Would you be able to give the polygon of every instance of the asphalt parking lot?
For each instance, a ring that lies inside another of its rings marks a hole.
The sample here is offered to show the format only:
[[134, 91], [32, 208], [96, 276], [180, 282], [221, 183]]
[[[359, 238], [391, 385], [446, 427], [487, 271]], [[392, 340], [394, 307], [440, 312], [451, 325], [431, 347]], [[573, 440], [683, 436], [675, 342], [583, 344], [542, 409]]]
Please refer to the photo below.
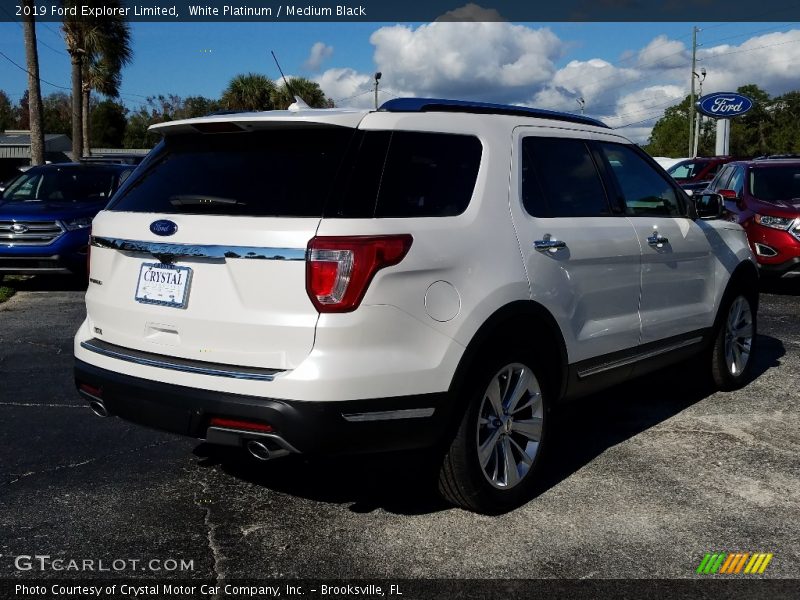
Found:
[[[800, 579], [800, 284], [774, 287], [762, 296], [757, 379], [736, 393], [708, 393], [683, 366], [611, 390], [560, 411], [539, 495], [524, 507], [499, 517], [480, 516], [446, 506], [431, 491], [431, 475], [423, 454], [309, 460], [289, 459], [261, 465], [242, 454], [216, 451], [197, 442], [94, 416], [74, 392], [72, 381], [72, 336], [84, 315], [82, 292], [75, 284], [34, 280], [24, 281], [18, 294], [0, 308], [0, 578], [75, 576], [79, 574], [17, 570], [15, 556], [41, 554], [70, 559], [193, 560], [193, 570], [181, 576], [203, 578], [610, 578], [691, 578], [706, 551], [773, 552], [774, 557], [763, 577]], [[174, 576], [159, 570], [147, 576]]]

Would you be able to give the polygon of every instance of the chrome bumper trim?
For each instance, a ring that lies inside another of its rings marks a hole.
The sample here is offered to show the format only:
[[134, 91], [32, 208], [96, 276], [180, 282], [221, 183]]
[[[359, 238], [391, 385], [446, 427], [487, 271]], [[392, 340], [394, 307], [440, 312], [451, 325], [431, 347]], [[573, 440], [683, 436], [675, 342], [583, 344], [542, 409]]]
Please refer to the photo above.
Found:
[[359, 422], [380, 421], [415, 418], [424, 418], [433, 416], [435, 408], [418, 408], [416, 409], [407, 409], [387, 411], [378, 411], [374, 412], [342, 414], [344, 419], [351, 422]]
[[160, 355], [121, 347], [94, 338], [80, 343], [81, 347], [95, 353], [112, 358], [141, 365], [198, 374], [239, 379], [266, 381], [272, 381], [282, 370], [269, 369], [250, 367], [236, 367], [219, 363], [213, 363]]
[[112, 249], [130, 253], [151, 255], [164, 262], [171, 260], [191, 258], [210, 259], [284, 260], [289, 261], [304, 261], [306, 257], [306, 248], [289, 248], [187, 244], [151, 242], [93, 236], [90, 243], [94, 247]]

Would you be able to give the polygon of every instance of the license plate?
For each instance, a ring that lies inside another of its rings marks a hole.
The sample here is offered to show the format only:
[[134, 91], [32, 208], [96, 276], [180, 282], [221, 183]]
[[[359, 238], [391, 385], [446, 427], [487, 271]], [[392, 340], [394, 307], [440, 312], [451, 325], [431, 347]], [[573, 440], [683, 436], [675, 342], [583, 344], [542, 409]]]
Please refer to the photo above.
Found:
[[189, 291], [192, 275], [192, 269], [188, 267], [181, 267], [160, 263], [145, 263], [141, 265], [135, 297], [137, 302], [180, 308], [185, 308], [188, 301]]

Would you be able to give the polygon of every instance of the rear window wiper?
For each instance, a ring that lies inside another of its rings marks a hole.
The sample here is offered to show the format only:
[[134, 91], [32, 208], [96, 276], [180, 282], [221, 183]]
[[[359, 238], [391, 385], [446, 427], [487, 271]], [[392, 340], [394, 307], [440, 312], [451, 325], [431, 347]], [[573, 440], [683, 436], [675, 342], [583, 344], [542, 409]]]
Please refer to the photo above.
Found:
[[232, 198], [228, 198], [204, 195], [178, 195], [170, 197], [169, 201], [172, 206], [187, 206], [210, 205], [246, 205], [246, 203]]

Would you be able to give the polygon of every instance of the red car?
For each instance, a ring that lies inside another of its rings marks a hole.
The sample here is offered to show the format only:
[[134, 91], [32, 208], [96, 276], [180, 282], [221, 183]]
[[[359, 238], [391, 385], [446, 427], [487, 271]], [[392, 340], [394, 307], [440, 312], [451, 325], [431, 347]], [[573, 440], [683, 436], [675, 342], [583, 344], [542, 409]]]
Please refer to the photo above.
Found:
[[800, 159], [765, 159], [748, 160], [726, 164], [705, 191], [720, 194], [724, 200], [724, 209], [731, 219], [741, 224], [745, 229], [751, 246], [763, 273], [781, 277], [800, 276]]
[[709, 182], [711, 182], [718, 173], [722, 166], [737, 159], [729, 156], [717, 156], [715, 157], [699, 157], [682, 160], [668, 168], [667, 172], [683, 189], [695, 192], [706, 188]]

